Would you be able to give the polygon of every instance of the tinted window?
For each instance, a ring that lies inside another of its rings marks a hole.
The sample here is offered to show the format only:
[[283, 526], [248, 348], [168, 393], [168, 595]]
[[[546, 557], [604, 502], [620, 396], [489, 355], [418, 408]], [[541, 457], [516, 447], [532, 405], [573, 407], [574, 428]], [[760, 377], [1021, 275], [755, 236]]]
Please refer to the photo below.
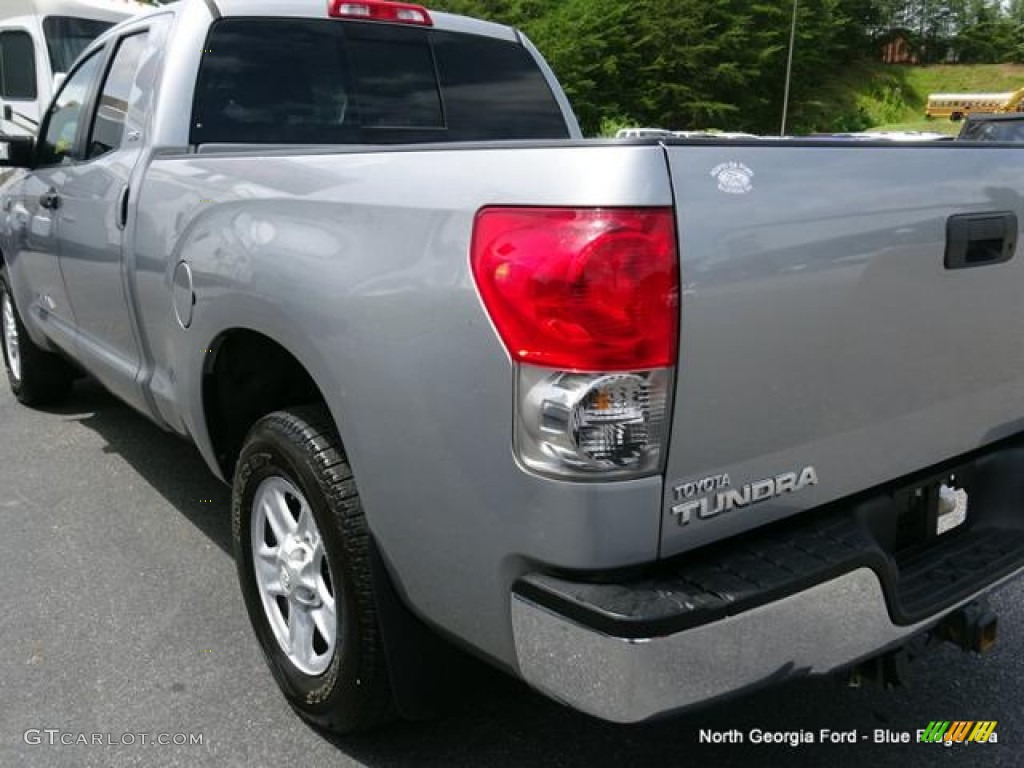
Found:
[[1024, 142], [1024, 120], [1007, 123], [1001, 140], [1005, 141]]
[[192, 143], [216, 142], [327, 143], [355, 140], [352, 106], [348, 90], [348, 74], [336, 25], [305, 21], [286, 21], [224, 20], [215, 24], [208, 38], [198, 79], [192, 129]]
[[67, 73], [75, 61], [89, 43], [113, 25], [100, 21], [72, 17], [52, 16], [44, 19], [42, 23], [52, 70], [55, 73]]
[[534, 59], [523, 46], [514, 43], [452, 33], [434, 32], [433, 39], [451, 140], [568, 138], [568, 128], [553, 95]]
[[345, 35], [352, 71], [353, 89], [357, 97], [359, 121], [363, 127], [444, 128], [444, 123], [433, 58], [427, 35], [423, 31], [389, 27], [364, 26], [352, 26]]
[[310, 20], [225, 19], [216, 23], [210, 32], [198, 79], [191, 132], [191, 143], [367, 143], [567, 137], [568, 131], [551, 92], [527, 51], [518, 44], [418, 28], [366, 23]]
[[75, 153], [75, 141], [84, 106], [96, 77], [100, 60], [99, 51], [89, 57], [66, 81], [48, 113], [43, 142], [40, 147], [39, 164], [50, 165], [77, 159]]
[[966, 123], [960, 136], [960, 140], [1002, 142], [1011, 142], [1024, 141], [1024, 119], [1012, 120], [979, 120]]
[[120, 44], [103, 86], [89, 140], [87, 157], [92, 158], [121, 147], [123, 141], [130, 96], [147, 38], [145, 34], [138, 34], [123, 39]]
[[1001, 142], [1019, 142], [1024, 141], [1024, 119], [1019, 120], [1008, 120], [991, 123], [987, 127], [987, 129], [982, 136], [976, 137], [983, 140]]
[[33, 100], [37, 97], [36, 80], [36, 69], [34, 55], [34, 48], [31, 37], [24, 31], [5, 31], [0, 34], [0, 96], [6, 99]]

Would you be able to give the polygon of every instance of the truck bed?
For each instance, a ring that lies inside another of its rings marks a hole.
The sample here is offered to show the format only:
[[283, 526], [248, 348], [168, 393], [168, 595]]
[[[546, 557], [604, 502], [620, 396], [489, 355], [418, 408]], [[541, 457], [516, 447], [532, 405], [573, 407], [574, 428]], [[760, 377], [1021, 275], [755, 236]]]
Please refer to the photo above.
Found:
[[[1014, 149], [943, 144], [900, 145], [794, 142], [696, 145], [691, 142], [666, 147], [678, 213], [682, 284], [680, 349], [672, 436], [667, 467], [661, 555], [674, 554], [878, 485], [1024, 430], [1024, 301], [1024, 259], [1014, 253], [1024, 215], [1024, 191]], [[726, 475], [734, 488], [813, 467], [816, 483], [714, 514], [714, 492], [709, 516], [684, 522], [671, 510], [685, 500], [686, 484]], [[1010, 226], [991, 261], [978, 247], [977, 261], [966, 268], [946, 265], [952, 217], [991, 215]], [[723, 191], [718, 176], [730, 168], [739, 168], [736, 189]]]

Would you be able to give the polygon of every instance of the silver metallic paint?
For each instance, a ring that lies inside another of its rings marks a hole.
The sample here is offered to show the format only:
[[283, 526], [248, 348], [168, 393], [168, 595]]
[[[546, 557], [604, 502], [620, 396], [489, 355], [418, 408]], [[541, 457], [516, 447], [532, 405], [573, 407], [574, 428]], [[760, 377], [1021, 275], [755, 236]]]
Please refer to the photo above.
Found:
[[[418, 612], [505, 662], [513, 661], [507, 605], [509, 584], [534, 560], [579, 569], [651, 561], [658, 548], [660, 477], [604, 486], [550, 481], [525, 472], [515, 463], [512, 447], [515, 371], [479, 302], [469, 267], [469, 241], [474, 213], [486, 203], [560, 205], [665, 205], [671, 198], [660, 147], [566, 147], [555, 151], [525, 148], [463, 149], [260, 157], [199, 155], [155, 158], [140, 193], [135, 278], [142, 330], [154, 350], [153, 392], [169, 423], [178, 417], [213, 467], [213, 451], [206, 433], [200, 387], [203, 365], [221, 333], [236, 327], [259, 331], [288, 349], [314, 377], [339, 425], [372, 529], [407, 599]], [[171, 273], [180, 259], [191, 265], [197, 299], [191, 329], [182, 332], [168, 303]], [[538, 186], [536, 173], [543, 167], [554, 183]]]
[[[1022, 258], [1002, 267], [939, 275], [940, 224], [947, 211], [1003, 209], [1021, 212], [1022, 186], [1008, 150], [996, 148], [839, 148], [699, 143], [667, 149], [654, 145], [589, 145], [578, 142], [380, 150], [188, 151], [188, 123], [201, 50], [212, 17], [201, 1], [157, 11], [171, 27], [153, 62], [160, 76], [141, 154], [133, 169], [127, 227], [106, 233], [122, 241], [128, 314], [139, 348], [137, 406], [166, 428], [191, 436], [213, 471], [221, 475], [207, 431], [201, 386], [203, 372], [221, 335], [239, 328], [260, 332], [288, 349], [310, 371], [340, 428], [371, 527], [403, 595], [414, 610], [509, 667], [517, 664], [508, 604], [512, 581], [537, 566], [601, 569], [653, 561], [659, 554], [683, 550], [935, 461], [1021, 428], [1022, 341], [1006, 332], [1024, 322], [1019, 294]], [[515, 371], [479, 301], [468, 265], [473, 216], [483, 205], [664, 206], [676, 201], [679, 213], [683, 280], [681, 354], [666, 490], [660, 477], [604, 484], [544, 480], [517, 465], [512, 448]], [[797, 501], [663, 532], [673, 483], [727, 471], [737, 484], [813, 461], [823, 483]], [[37, 301], [43, 294], [63, 303], [56, 261], [40, 255], [41, 214], [24, 210], [35, 177], [15, 182], [14, 231], [4, 238], [14, 289], [32, 338], [73, 349], [80, 335]], [[175, 320], [171, 299], [172, 273], [181, 260], [192, 270], [197, 304], [187, 332]], [[756, 170], [751, 193], [723, 198], [708, 170], [733, 159]], [[905, 299], [946, 302], [966, 296], [971, 313], [956, 324], [936, 306], [908, 313]], [[247, 16], [279, 7], [254, 0], [243, 5]], [[143, 18], [106, 34], [95, 46], [147, 22]], [[917, 366], [934, 378], [922, 387], [912, 374]], [[469, 23], [438, 16], [439, 25]]]
[[[661, 555], [671, 555], [884, 483], [1024, 430], [1024, 248], [1009, 263], [969, 270], [945, 270], [946, 219], [953, 214], [1014, 210], [1024, 222], [1024, 191], [1019, 150], [985, 151], [965, 146], [792, 146], [772, 144], [674, 146], [668, 149], [679, 224], [682, 280], [681, 341], [672, 436], [668, 455]], [[672, 487], [696, 477], [727, 473], [735, 486], [813, 464], [820, 484], [758, 505], [680, 528], [672, 514]], [[720, 193], [709, 169], [734, 160], [753, 169], [752, 191], [742, 195]]]

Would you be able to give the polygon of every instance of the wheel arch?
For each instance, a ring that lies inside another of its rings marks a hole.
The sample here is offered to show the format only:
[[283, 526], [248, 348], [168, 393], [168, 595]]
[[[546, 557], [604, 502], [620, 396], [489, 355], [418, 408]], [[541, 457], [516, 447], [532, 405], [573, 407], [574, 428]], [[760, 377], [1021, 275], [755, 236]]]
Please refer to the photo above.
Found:
[[[238, 326], [221, 330], [204, 350], [200, 389], [201, 411], [206, 437], [217, 466], [225, 479], [230, 481], [246, 435], [256, 421], [274, 411], [307, 404], [322, 404], [332, 410], [310, 366], [285, 344], [266, 333], [247, 327]], [[336, 428], [341, 429], [332, 413]]]
[[[208, 345], [202, 369], [200, 393], [206, 436], [223, 477], [230, 481], [246, 435], [257, 421], [271, 412], [313, 403], [324, 405], [336, 429], [342, 450], [347, 453], [340, 423], [313, 373], [315, 366], [307, 364], [286, 345], [269, 334], [246, 327], [233, 327], [220, 331]], [[420, 719], [435, 711], [439, 700], [453, 700], [455, 692], [448, 679], [450, 670], [465, 663], [465, 658], [414, 613], [396, 588], [396, 581], [386, 565], [381, 544], [371, 533], [368, 540], [372, 589], [379, 611], [377, 619], [388, 669], [394, 671], [386, 677], [397, 708], [406, 717]], [[241, 378], [250, 389], [240, 396], [230, 386]], [[279, 379], [260, 377], [259, 372], [276, 373]], [[423, 659], [433, 660], [424, 669]]]

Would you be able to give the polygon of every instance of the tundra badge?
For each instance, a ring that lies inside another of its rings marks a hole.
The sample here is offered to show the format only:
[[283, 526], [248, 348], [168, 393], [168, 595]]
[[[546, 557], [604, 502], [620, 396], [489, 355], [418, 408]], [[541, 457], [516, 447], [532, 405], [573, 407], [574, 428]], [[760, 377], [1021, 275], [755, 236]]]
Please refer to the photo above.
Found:
[[736, 489], [732, 488], [729, 474], [712, 475], [693, 482], [682, 483], [673, 487], [674, 504], [671, 509], [671, 514], [676, 517], [680, 527], [689, 524], [695, 513], [698, 519], [709, 519], [725, 512], [746, 507], [818, 484], [817, 473], [813, 466], [808, 466], [797, 472], [788, 472], [753, 482]]

